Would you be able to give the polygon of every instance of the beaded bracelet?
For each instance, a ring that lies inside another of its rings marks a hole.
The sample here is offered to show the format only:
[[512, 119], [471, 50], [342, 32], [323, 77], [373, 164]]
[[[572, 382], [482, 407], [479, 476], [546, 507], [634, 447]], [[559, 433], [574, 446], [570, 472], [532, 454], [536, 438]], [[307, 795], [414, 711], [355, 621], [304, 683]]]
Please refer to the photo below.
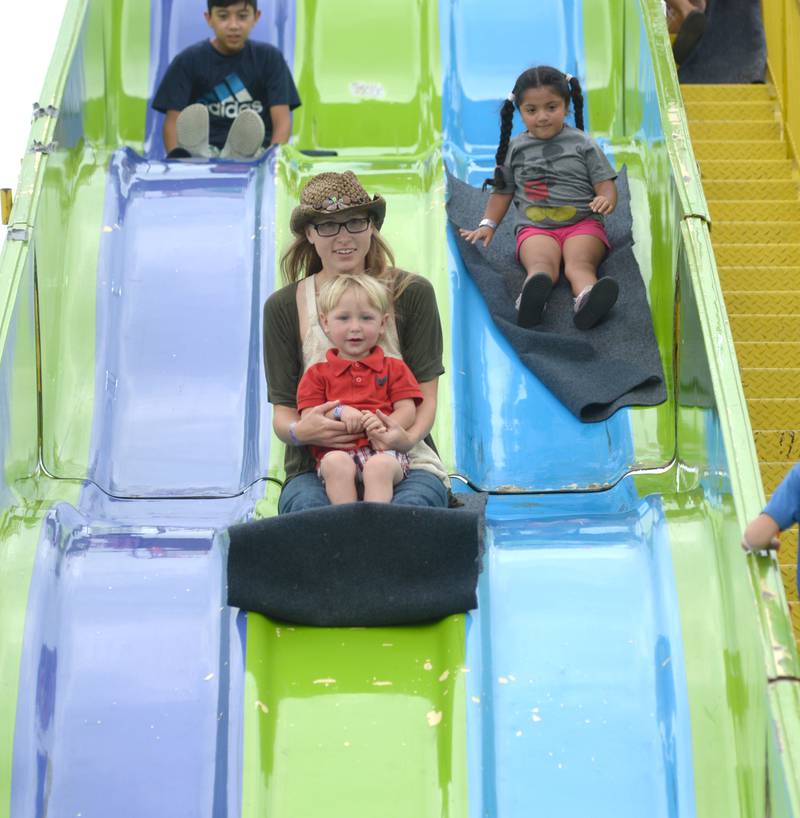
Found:
[[296, 431], [297, 421], [289, 423], [289, 435], [293, 446], [298, 446], [302, 445], [298, 439], [296, 435]]

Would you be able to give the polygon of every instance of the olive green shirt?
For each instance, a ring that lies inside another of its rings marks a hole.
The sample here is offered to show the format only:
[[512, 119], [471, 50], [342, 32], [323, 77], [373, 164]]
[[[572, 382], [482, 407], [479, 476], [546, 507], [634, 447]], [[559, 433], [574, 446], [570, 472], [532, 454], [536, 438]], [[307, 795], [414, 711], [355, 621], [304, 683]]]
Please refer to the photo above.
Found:
[[[263, 313], [264, 361], [270, 404], [296, 408], [297, 387], [304, 371], [296, 293], [298, 285], [296, 281], [276, 291], [265, 302]], [[411, 281], [394, 303], [395, 319], [402, 358], [421, 384], [435, 379], [444, 374], [442, 329], [434, 290], [430, 282], [419, 276], [397, 270], [397, 276], [411, 276]], [[284, 465], [287, 480], [299, 474], [316, 470], [315, 460], [307, 448], [286, 445]], [[429, 437], [425, 441], [435, 449]]]

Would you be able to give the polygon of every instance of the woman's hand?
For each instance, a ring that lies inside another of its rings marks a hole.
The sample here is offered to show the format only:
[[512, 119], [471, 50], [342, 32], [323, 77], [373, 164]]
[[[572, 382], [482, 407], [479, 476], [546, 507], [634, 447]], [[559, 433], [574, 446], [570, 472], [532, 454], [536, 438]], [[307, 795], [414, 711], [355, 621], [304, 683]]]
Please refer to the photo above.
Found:
[[[408, 452], [413, 446], [416, 441], [408, 435], [407, 431], [395, 420], [377, 409], [373, 417], [377, 423], [373, 423], [371, 418], [369, 425], [365, 421], [365, 429], [373, 448], [377, 451], [393, 450], [401, 452]], [[378, 428], [378, 422], [383, 428]]]
[[614, 209], [614, 205], [605, 195], [596, 195], [589, 204], [589, 208], [595, 213], [598, 213], [602, 215], [609, 215]]
[[301, 418], [295, 427], [295, 436], [301, 445], [312, 445], [320, 447], [339, 449], [348, 449], [353, 448], [355, 442], [360, 435], [349, 433], [344, 422], [327, 417], [325, 415], [338, 405], [340, 401], [331, 401], [303, 411]]
[[487, 225], [472, 230], [460, 229], [459, 232], [462, 237], [471, 244], [475, 244], [479, 241], [483, 242], [484, 247], [488, 247], [494, 236], [495, 230]]

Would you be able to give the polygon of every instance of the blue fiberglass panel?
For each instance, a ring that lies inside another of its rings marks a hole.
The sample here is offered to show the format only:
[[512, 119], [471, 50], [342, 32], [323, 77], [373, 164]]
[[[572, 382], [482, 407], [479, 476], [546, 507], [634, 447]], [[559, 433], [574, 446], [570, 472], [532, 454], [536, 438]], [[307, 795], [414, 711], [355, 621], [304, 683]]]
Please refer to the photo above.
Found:
[[111, 163], [98, 274], [97, 319], [97, 385], [89, 477], [105, 491], [115, 496], [228, 496], [238, 493], [267, 472], [268, 424], [261, 350], [260, 305], [273, 285], [273, 156], [257, 164], [148, 162], [125, 150], [116, 153]]
[[242, 702], [245, 638], [244, 615], [225, 605], [224, 554], [216, 531], [248, 514], [256, 498], [252, 494], [232, 500], [113, 501], [89, 485], [81, 496], [81, 511], [62, 503], [44, 521], [31, 584], [23, 649], [14, 747], [11, 815], [38, 818], [45, 816], [112, 815], [116, 818], [216, 818], [240, 814], [242, 763]]
[[[150, 96], [151, 100], [171, 60], [186, 47], [214, 36], [203, 16], [206, 6], [205, 0], [151, 0], [151, 41]], [[268, 42], [278, 47], [283, 53], [288, 65], [292, 66], [294, 57], [296, 5], [294, 0], [271, 0], [261, 4], [262, 17], [253, 29], [252, 39]], [[163, 116], [148, 106], [146, 123], [145, 156], [162, 157], [165, 153], [162, 136]]]
[[[530, 490], [574, 488], [607, 484], [618, 480], [634, 463], [629, 410], [621, 410], [606, 421], [589, 425], [577, 420], [521, 362], [493, 324], [484, 303], [463, 264], [451, 235], [449, 245], [454, 327], [469, 327], [469, 332], [455, 332], [453, 342], [456, 450], [457, 468], [482, 488], [511, 487]], [[443, 0], [440, 4], [444, 82], [443, 115], [445, 161], [456, 176], [477, 187], [492, 171], [499, 134], [499, 108], [519, 73], [532, 64], [551, 64], [582, 77], [582, 3], [508, 3], [488, 14], [480, 0]], [[522, 128], [517, 115], [515, 133]]]
[[473, 818], [527, 815], [590, 815], [594, 818], [691, 818], [695, 815], [689, 715], [682, 644], [666, 524], [658, 498], [639, 500], [626, 480], [608, 493], [541, 498], [491, 498], [487, 513], [487, 549], [479, 589], [479, 609], [468, 616], [467, 637], [470, 814]]

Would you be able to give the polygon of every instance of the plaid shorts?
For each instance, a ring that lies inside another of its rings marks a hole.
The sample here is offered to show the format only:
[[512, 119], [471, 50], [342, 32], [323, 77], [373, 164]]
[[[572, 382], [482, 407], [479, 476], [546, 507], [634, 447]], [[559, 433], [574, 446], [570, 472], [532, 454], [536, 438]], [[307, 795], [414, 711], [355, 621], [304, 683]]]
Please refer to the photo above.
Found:
[[[368, 459], [377, 454], [384, 454], [392, 456], [400, 463], [404, 477], [408, 476], [409, 468], [409, 459], [407, 454], [393, 450], [389, 450], [378, 452], [368, 445], [344, 451], [349, 455], [356, 465], [356, 476], [357, 480], [361, 481], [364, 466]], [[321, 461], [317, 465], [317, 474], [319, 475]]]

